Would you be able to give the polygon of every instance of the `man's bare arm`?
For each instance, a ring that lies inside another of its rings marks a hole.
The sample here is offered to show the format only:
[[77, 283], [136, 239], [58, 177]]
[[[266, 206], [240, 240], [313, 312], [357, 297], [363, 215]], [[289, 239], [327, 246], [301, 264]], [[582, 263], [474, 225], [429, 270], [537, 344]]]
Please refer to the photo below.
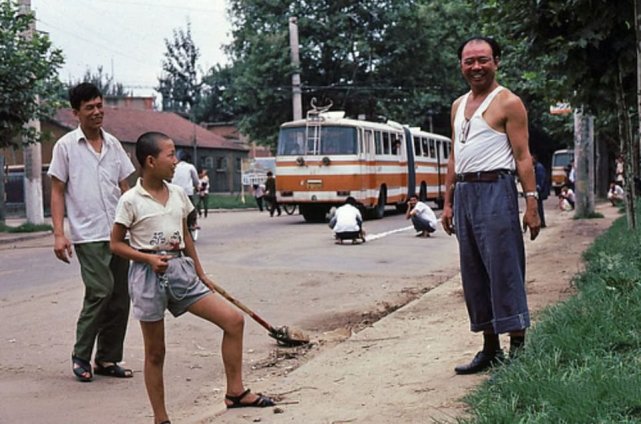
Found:
[[52, 183], [51, 190], [51, 213], [54, 236], [54, 253], [57, 258], [64, 262], [69, 263], [73, 253], [71, 243], [66, 237], [64, 231], [65, 197], [66, 183], [53, 176], [51, 178]]

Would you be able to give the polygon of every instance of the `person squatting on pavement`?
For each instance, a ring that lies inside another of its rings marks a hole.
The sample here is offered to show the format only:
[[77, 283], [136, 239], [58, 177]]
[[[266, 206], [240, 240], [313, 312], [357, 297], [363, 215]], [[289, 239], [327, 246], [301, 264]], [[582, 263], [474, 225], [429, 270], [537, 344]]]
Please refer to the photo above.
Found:
[[[144, 343], [144, 380], [156, 423], [168, 423], [169, 419], [165, 404], [163, 370], [165, 355], [164, 317], [167, 308], [176, 318], [187, 311], [212, 323], [223, 329], [222, 358], [225, 370], [227, 386], [225, 401], [227, 408], [273, 406], [274, 402], [270, 398], [245, 390], [242, 379], [242, 360], [244, 317], [219, 296], [213, 293], [214, 287], [201, 265], [187, 226], [187, 217], [194, 208], [183, 189], [166, 181], [170, 180], [176, 168], [175, 146], [172, 140], [164, 134], [150, 131], [140, 136], [136, 145], [136, 156], [141, 166], [141, 177], [134, 188], [123, 195], [118, 204], [111, 239], [111, 248], [113, 252], [132, 261], [129, 272], [129, 287], [133, 308], [133, 316], [140, 321]], [[124, 240], [128, 231], [130, 238], [130, 245]]]
[[[128, 260], [111, 253], [109, 249], [109, 239], [118, 200], [121, 194], [130, 189], [126, 179], [135, 169], [119, 141], [101, 128], [104, 115], [102, 94], [96, 86], [88, 83], [82, 83], [69, 90], [69, 98], [72, 109], [79, 122], [79, 127], [63, 136], [54, 145], [52, 159], [48, 174], [52, 178], [51, 211], [54, 236], [54, 253], [59, 260], [68, 263], [73, 254], [72, 243], [77, 255], [85, 291], [83, 305], [76, 325], [76, 339], [72, 355], [72, 370], [78, 381], [87, 382], [93, 380], [93, 373], [122, 378], [133, 377], [133, 371], [117, 365], [123, 358], [123, 347], [128, 319], [130, 303], [127, 287]], [[64, 229], [65, 207], [70, 233], [70, 240], [65, 236]], [[93, 371], [91, 364], [92, 351], [97, 342]]]
[[363, 218], [360, 211], [357, 207], [356, 199], [350, 196], [345, 201], [344, 205], [337, 208], [329, 223], [329, 227], [335, 231], [336, 244], [342, 244], [343, 240], [350, 239], [353, 243], [360, 238], [364, 244], [365, 240], [365, 233], [362, 227]]
[[430, 237], [430, 234], [436, 230], [437, 224], [437, 219], [435, 214], [431, 208], [425, 203], [418, 201], [417, 195], [413, 193], [407, 203], [406, 219], [411, 219], [413, 225], [416, 231], [418, 231], [417, 237]]
[[[525, 333], [530, 323], [525, 287], [525, 255], [522, 229], [529, 228], [532, 241], [539, 235], [540, 225], [537, 209], [537, 193], [533, 166], [528, 146], [527, 112], [520, 98], [497, 83], [495, 79], [500, 57], [500, 47], [493, 39], [479, 36], [468, 39], [458, 49], [461, 71], [471, 90], [453, 102], [451, 113], [454, 148], [448, 162], [445, 202], [441, 223], [447, 234], [455, 233], [459, 244], [461, 275], [465, 300], [473, 332], [483, 332], [483, 348], [470, 363], [455, 367], [456, 374], [469, 374], [482, 371], [501, 361], [503, 357], [498, 334], [510, 333], [510, 356], [514, 357], [524, 345]], [[515, 169], [525, 192], [526, 206], [521, 229], [519, 221], [518, 196], [514, 178]]]

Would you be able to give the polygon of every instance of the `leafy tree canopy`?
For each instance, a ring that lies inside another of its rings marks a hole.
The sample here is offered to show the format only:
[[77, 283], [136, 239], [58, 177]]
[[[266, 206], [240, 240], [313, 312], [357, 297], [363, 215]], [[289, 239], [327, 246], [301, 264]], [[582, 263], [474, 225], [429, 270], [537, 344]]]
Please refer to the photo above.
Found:
[[194, 44], [191, 33], [191, 26], [188, 22], [186, 29], [174, 29], [173, 34], [173, 40], [165, 39], [165, 45], [167, 50], [164, 54], [165, 58], [162, 63], [163, 75], [158, 79], [159, 85], [156, 89], [162, 96], [163, 110], [193, 114], [193, 108], [200, 100], [200, 91], [201, 85], [197, 68], [197, 62], [200, 56], [199, 50]]
[[292, 119], [291, 75], [293, 71], [290, 61], [288, 17], [298, 16], [300, 48], [300, 71], [303, 88], [303, 110], [309, 109], [311, 97], [316, 97], [319, 105], [332, 101], [335, 109], [343, 109], [350, 117], [364, 114], [371, 118], [383, 115], [394, 120], [427, 128], [428, 109], [436, 115], [441, 132], [449, 131], [449, 107], [453, 99], [466, 90], [457, 65], [456, 50], [461, 40], [476, 28], [473, 12], [464, 0], [437, 2], [425, 0], [365, 0], [360, 2], [317, 0], [304, 2], [244, 0], [231, 0], [230, 10], [233, 26], [233, 42], [226, 48], [233, 61], [233, 98], [244, 112], [239, 122], [240, 130], [262, 144], [274, 144], [279, 124]]
[[61, 50], [53, 48], [47, 35], [35, 32], [30, 37], [28, 33], [34, 22], [33, 14], [21, 14], [17, 5], [11, 0], [0, 0], [0, 147], [18, 146], [22, 143], [37, 142], [39, 136], [33, 129], [24, 127], [30, 120], [42, 118], [52, 114], [52, 108], [56, 106], [45, 100], [53, 98], [60, 85], [58, 78], [58, 70], [64, 62]]

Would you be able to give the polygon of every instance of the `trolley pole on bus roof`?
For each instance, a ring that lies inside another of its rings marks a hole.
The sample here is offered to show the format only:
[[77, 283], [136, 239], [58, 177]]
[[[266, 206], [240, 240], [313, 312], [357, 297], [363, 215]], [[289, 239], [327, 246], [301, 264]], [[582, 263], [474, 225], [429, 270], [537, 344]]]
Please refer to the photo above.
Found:
[[291, 54], [291, 61], [294, 71], [292, 75], [292, 96], [293, 116], [293, 120], [297, 120], [302, 119], [302, 97], [301, 93], [300, 70], [299, 45], [297, 21], [297, 17], [289, 17], [289, 30]]

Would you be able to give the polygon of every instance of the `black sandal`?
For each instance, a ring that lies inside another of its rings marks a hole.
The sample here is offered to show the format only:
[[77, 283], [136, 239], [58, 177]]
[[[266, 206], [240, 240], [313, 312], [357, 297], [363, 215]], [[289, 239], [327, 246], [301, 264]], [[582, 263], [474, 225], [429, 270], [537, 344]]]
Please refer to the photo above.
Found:
[[250, 389], [246, 389], [243, 393], [237, 396], [233, 396], [228, 394], [225, 395], [225, 398], [233, 403], [227, 406], [228, 409], [236, 408], [249, 407], [260, 407], [258, 408], [275, 406], [275, 402], [271, 398], [264, 396], [260, 393], [257, 393], [258, 396], [254, 402], [250, 403], [243, 403], [240, 401], [250, 393]]
[[133, 377], [133, 371], [130, 369], [126, 369], [122, 367], [117, 364], [110, 365], [106, 367], [98, 364], [96, 364], [94, 368], [94, 372], [95, 374], [107, 376], [119, 378], [129, 378]]
[[[84, 382], [88, 382], [92, 381], [93, 377], [91, 364], [89, 362], [78, 357], [74, 354], [72, 354], [72, 370], [75, 376], [79, 381]], [[89, 377], [84, 376], [88, 373]]]

